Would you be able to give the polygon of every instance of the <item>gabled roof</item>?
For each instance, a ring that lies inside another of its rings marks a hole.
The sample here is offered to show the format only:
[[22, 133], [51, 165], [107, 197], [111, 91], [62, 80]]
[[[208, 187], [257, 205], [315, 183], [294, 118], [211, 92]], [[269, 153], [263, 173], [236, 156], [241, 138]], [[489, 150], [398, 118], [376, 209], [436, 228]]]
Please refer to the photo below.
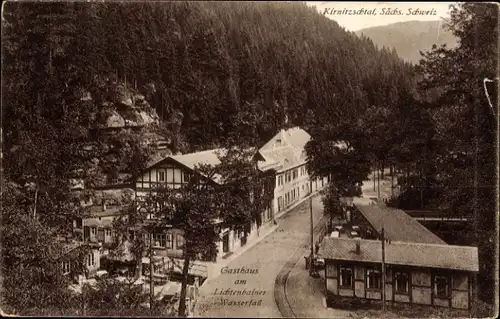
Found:
[[215, 149], [198, 152], [181, 155], [169, 156], [169, 157], [185, 166], [194, 170], [195, 166], [203, 164], [216, 166], [220, 164], [221, 162], [218, 155], [224, 155], [227, 151], [221, 148], [219, 149]]
[[271, 157], [265, 154], [263, 154], [259, 152], [259, 153], [262, 157], [263, 160], [259, 161], [258, 163], [258, 167], [261, 171], [265, 171], [270, 169], [274, 169], [279, 170], [280, 168], [281, 167], [279, 162]]
[[[477, 272], [479, 268], [478, 254], [477, 247], [433, 244], [398, 242], [392, 242], [385, 245], [385, 258], [386, 264], [394, 265], [423, 267]], [[377, 263], [381, 263], [382, 257], [382, 245], [381, 241], [373, 240], [325, 237], [322, 242], [319, 253], [324, 259]], [[356, 254], [356, 242], [360, 243], [360, 253]]]
[[[171, 156], [167, 157], [173, 160], [194, 171], [199, 165], [207, 165], [216, 166], [222, 163], [221, 162], [218, 156], [225, 156], [229, 149], [221, 148], [214, 149], [198, 152], [181, 155]], [[219, 184], [223, 183], [222, 176], [218, 174], [215, 174], [212, 179], [215, 182]], [[246, 149], [253, 154], [252, 158], [263, 154], [256, 154], [255, 148]]]
[[380, 234], [383, 226], [386, 239], [395, 241], [435, 244], [447, 244], [443, 240], [430, 231], [416, 220], [401, 210], [387, 207], [382, 207], [378, 205], [369, 205], [364, 198], [360, 198], [354, 197], [353, 202], [357, 209], [366, 219], [376, 231]]
[[[219, 156], [226, 154], [227, 150], [221, 148], [219, 149], [215, 149], [198, 152], [181, 155], [168, 156], [173, 160], [194, 171], [199, 165], [208, 165], [215, 166], [221, 164]], [[222, 178], [219, 174], [215, 174], [213, 177], [214, 182], [220, 183]]]
[[304, 151], [304, 147], [311, 137], [306, 131], [298, 127], [294, 127], [286, 130], [282, 130], [275, 135], [272, 139], [259, 149], [260, 154], [266, 158], [266, 162], [258, 164], [261, 169], [272, 165], [268, 164], [274, 162], [279, 163], [274, 165], [278, 170], [286, 170], [304, 163], [306, 159]]

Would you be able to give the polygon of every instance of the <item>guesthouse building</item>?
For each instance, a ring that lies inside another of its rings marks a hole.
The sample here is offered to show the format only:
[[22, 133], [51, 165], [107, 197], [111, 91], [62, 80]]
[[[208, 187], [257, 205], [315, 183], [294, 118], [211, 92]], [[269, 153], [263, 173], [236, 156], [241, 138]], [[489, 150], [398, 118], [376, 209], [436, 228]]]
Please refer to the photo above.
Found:
[[471, 309], [475, 284], [475, 276], [479, 269], [477, 248], [475, 247], [420, 243], [396, 242], [386, 242], [385, 247], [385, 280], [382, 280], [382, 242], [378, 240], [373, 240], [342, 238], [325, 238], [322, 243], [319, 254], [325, 259], [325, 287], [327, 303], [335, 305], [348, 301], [356, 300], [361, 303], [381, 302], [382, 298], [382, 289], [385, 289], [385, 300], [389, 303], [400, 303], [447, 307], [461, 309]]
[[328, 183], [329, 179], [325, 177], [311, 180], [306, 168], [307, 158], [305, 146], [311, 137], [306, 131], [298, 127], [294, 127], [289, 129], [282, 129], [278, 133], [258, 150], [264, 160], [259, 162], [259, 168], [264, 171], [271, 169], [276, 170], [276, 182], [274, 190], [274, 197], [271, 210], [269, 211], [270, 215], [268, 219], [274, 219], [276, 215], [280, 215], [292, 206], [298, 203], [312, 193], [323, 188]]
[[[180, 155], [170, 156], [160, 160], [147, 168], [136, 179], [135, 184], [136, 200], [139, 208], [146, 197], [156, 189], [164, 187], [176, 189], [187, 183], [195, 176], [197, 181], [201, 184], [207, 184], [215, 186], [222, 184], [220, 177], [216, 175], [211, 178], [201, 175], [196, 169], [201, 165], [208, 165], [215, 166], [221, 163], [219, 157], [226, 152], [224, 149], [214, 149], [210, 150]], [[232, 253], [252, 240], [257, 236], [257, 229], [260, 225], [255, 221], [246, 225], [236, 225], [233, 227], [219, 227], [220, 236], [221, 240], [217, 244], [218, 251], [217, 256], [207, 257], [207, 261], [215, 261], [219, 258], [223, 258]], [[184, 244], [184, 239], [182, 230], [173, 228], [165, 230], [162, 234], [154, 234], [153, 245], [157, 256], [166, 256], [174, 258], [181, 258]], [[269, 215], [268, 211], [272, 208], [270, 202], [265, 211], [261, 213], [262, 217]], [[262, 159], [257, 152], [254, 157], [255, 162]], [[217, 221], [214, 221], [214, 227], [217, 227]]]
[[[324, 237], [319, 253], [325, 260], [325, 287], [327, 303], [334, 307], [345, 302], [370, 303], [382, 301], [382, 289], [385, 289], [385, 298], [388, 303], [400, 303], [447, 307], [461, 309], [470, 309], [476, 284], [475, 277], [479, 268], [477, 247], [449, 245], [402, 210], [387, 207], [377, 204], [366, 198], [354, 198], [351, 224], [357, 226], [360, 232], [360, 239]], [[385, 261], [385, 279], [382, 278], [382, 260]], [[384, 243], [384, 255], [382, 247], [382, 239]]]

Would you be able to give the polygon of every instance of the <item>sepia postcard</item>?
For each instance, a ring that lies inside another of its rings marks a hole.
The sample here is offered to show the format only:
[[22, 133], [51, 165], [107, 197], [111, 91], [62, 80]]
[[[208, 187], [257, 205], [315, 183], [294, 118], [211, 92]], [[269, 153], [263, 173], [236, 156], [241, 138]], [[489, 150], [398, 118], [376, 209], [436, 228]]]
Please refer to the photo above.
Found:
[[0, 279], [0, 308], [3, 316], [134, 317], [439, 318], [496, 318], [498, 314], [498, 149], [499, 5], [487, 2], [114, 1], [7, 1], [2, 4], [2, 51]]

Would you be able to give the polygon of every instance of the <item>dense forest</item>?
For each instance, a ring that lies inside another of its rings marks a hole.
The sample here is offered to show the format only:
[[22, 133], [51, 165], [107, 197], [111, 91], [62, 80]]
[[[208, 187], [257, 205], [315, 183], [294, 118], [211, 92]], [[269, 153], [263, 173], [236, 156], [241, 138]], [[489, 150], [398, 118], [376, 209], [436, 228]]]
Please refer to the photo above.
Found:
[[[84, 179], [87, 185], [94, 186], [96, 170], [112, 175], [115, 182], [120, 173], [132, 174], [148, 163], [154, 154], [144, 135], [156, 134], [168, 142], [169, 151], [182, 153], [227, 145], [258, 146], [282, 128], [298, 125], [310, 132], [314, 140], [308, 147], [312, 173], [320, 175], [336, 170], [340, 179], [362, 180], [369, 168], [390, 167], [403, 173], [401, 205], [438, 208], [450, 213], [472, 214], [480, 206], [481, 227], [491, 224], [494, 156], [491, 116], [472, 112], [468, 105], [480, 106], [485, 103], [480, 84], [470, 78], [495, 77], [496, 58], [494, 14], [474, 5], [456, 9], [451, 30], [462, 41], [455, 50], [435, 47], [418, 69], [401, 60], [394, 49], [377, 48], [369, 38], [356, 36], [303, 3], [235, 2], [7, 2], [4, 7], [2, 21], [2, 61], [3, 65], [2, 104], [4, 187], [2, 191], [2, 286], [12, 288], [2, 299], [15, 310], [49, 306], [63, 307], [52, 295], [66, 301], [60, 278], [48, 263], [37, 263], [53, 253], [51, 238], [79, 214], [67, 180], [77, 177]], [[130, 127], [116, 135], [99, 134], [100, 124], [111, 116], [129, 112], [131, 121], [138, 123], [138, 115], [152, 119], [139, 130]], [[332, 161], [329, 142], [343, 140], [356, 149], [349, 162], [353, 164], [345, 171], [345, 162]], [[481, 202], [471, 201], [470, 189], [479, 183], [483, 185], [476, 197]], [[484, 130], [481, 136], [470, 123], [473, 115]], [[485, 235], [477, 239], [483, 246], [492, 238], [490, 228]], [[474, 165], [482, 174], [474, 177], [464, 169]], [[471, 148], [482, 153], [482, 161], [474, 163]], [[483, 276], [492, 265], [490, 260], [482, 268]], [[489, 246], [480, 256], [492, 256]], [[475, 21], [480, 29], [462, 21]], [[43, 282], [36, 281], [37, 276], [45, 276]], [[31, 265], [19, 270], [21, 263]], [[477, 137], [471, 145], [470, 136]]]
[[[290, 123], [307, 127], [316, 119], [325, 119], [328, 112], [349, 109], [353, 117], [362, 112], [370, 105], [387, 105], [397, 98], [397, 90], [411, 81], [410, 68], [401, 62], [394, 53], [386, 50], [378, 51], [370, 40], [347, 34], [340, 26], [301, 4], [265, 3], [134, 3], [121, 2], [117, 3], [95, 3], [9, 4], [6, 8], [4, 33], [10, 40], [5, 47], [6, 78], [12, 83], [24, 83], [30, 78], [23, 92], [37, 91], [41, 98], [38, 103], [46, 103], [58, 84], [69, 88], [89, 90], [102, 77], [114, 77], [142, 91], [164, 121], [171, 121], [173, 116], [181, 112], [183, 117], [180, 133], [185, 136], [188, 150], [205, 148], [234, 139], [256, 144], [265, 140], [283, 126], [286, 116]], [[26, 104], [24, 97], [11, 89], [5, 99], [10, 108]], [[6, 126], [6, 137], [13, 130]]]
[[[430, 51], [422, 53], [422, 58], [413, 73], [418, 78], [417, 93], [400, 95], [398, 101], [386, 104], [376, 104], [354, 121], [343, 121], [330, 125], [320, 125], [313, 130], [313, 141], [307, 145], [310, 171], [319, 176], [334, 175], [335, 187], [329, 190], [326, 202], [333, 207], [330, 211], [335, 212], [335, 197], [356, 194], [356, 187], [370, 171], [368, 164], [381, 170], [389, 166], [393, 172], [398, 171], [397, 177], [400, 193], [389, 200], [388, 205], [409, 210], [432, 210], [444, 216], [471, 218], [462, 228], [449, 226], [454, 232], [456, 242], [478, 247], [479, 260], [478, 295], [493, 304], [495, 293], [495, 277], [498, 226], [496, 204], [498, 185], [498, 164], [496, 160], [498, 156], [498, 100], [496, 95], [498, 82], [498, 6], [482, 3], [467, 3], [450, 7], [450, 20], [444, 27], [457, 38], [457, 45], [452, 47], [433, 45]], [[351, 151], [331, 150], [336, 140], [348, 140]], [[493, 83], [489, 94], [484, 90], [487, 81]], [[367, 164], [366, 157], [371, 157]]]

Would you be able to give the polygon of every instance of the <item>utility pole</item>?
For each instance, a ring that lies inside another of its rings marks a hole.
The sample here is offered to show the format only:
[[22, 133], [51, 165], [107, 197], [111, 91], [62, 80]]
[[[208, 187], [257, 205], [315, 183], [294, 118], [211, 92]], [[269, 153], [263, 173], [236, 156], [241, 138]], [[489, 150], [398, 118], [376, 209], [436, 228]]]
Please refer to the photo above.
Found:
[[310, 200], [310, 266], [309, 270], [311, 275], [313, 272], [313, 262], [314, 250], [314, 246], [313, 239], [314, 241], [313, 234], [313, 219], [312, 200], [312, 179], [310, 182], [311, 191]]
[[394, 179], [395, 169], [393, 164], [391, 164], [390, 167], [391, 173], [390, 171], [391, 177], [391, 197], [395, 196], [394, 195]]
[[378, 202], [380, 202], [380, 171], [381, 170], [377, 169], [377, 183], [378, 185], [377, 190], [377, 194]]
[[384, 227], [382, 226], [381, 234], [382, 244], [382, 309], [385, 313], [385, 301], [386, 297], [385, 290], [385, 238]]
[[149, 232], [150, 239], [149, 242], [149, 253], [150, 259], [149, 257], [150, 265], [149, 269], [150, 275], [149, 277], [150, 281], [150, 307], [151, 313], [153, 310], [154, 288], [153, 277], [153, 247], [152, 249], [153, 243], [153, 233]]
[[376, 167], [375, 170], [373, 172], [373, 190], [375, 193], [376, 189]]
[[314, 239], [313, 234], [313, 218], [312, 201], [312, 195], [310, 198], [310, 227], [311, 251], [311, 255], [315, 254], [314, 253], [313, 247], [314, 247], [313, 243]]

